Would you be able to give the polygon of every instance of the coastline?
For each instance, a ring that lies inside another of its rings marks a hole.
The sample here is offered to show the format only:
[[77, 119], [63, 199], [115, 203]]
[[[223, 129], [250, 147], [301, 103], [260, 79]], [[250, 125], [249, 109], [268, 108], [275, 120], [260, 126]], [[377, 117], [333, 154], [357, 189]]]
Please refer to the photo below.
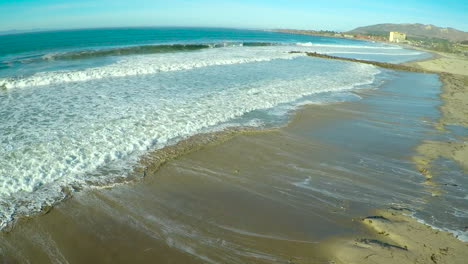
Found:
[[[126, 186], [122, 188], [134, 192], [142, 189], [141, 185], [146, 185], [154, 187], [159, 184], [158, 179], [160, 173], [163, 175], [173, 175], [177, 172], [177, 168], [167, 161], [172, 160], [177, 164], [178, 160], [186, 160], [187, 158], [204, 156], [208, 150], [211, 154], [210, 159], [205, 159], [205, 162], [211, 162], [216, 155], [222, 155], [223, 149], [216, 151], [220, 146], [225, 145], [224, 150], [233, 149], [244, 152], [244, 155], [252, 155], [238, 146], [246, 147], [249, 143], [253, 143], [251, 138], [252, 134], [258, 141], [279, 141], [284, 140], [286, 145], [282, 145], [285, 149], [288, 143], [296, 147], [304, 143], [291, 141], [286, 131], [297, 128], [297, 126], [316, 125], [314, 122], [330, 122], [335, 119], [341, 119], [347, 115], [342, 111], [338, 113], [334, 112], [333, 107], [305, 106], [306, 110], [298, 110], [290, 124], [284, 128], [276, 130], [262, 131], [252, 131], [248, 129], [237, 129], [230, 131], [205, 135], [200, 135], [181, 142], [171, 147], [166, 148], [161, 151], [150, 154], [142, 160], [142, 164], [146, 170], [140, 172], [146, 176], [141, 183], [137, 182], [133, 184], [141, 187]], [[81, 198], [73, 197], [57, 206], [58, 208], [52, 208], [46, 215], [32, 219], [24, 219], [19, 221], [9, 236], [18, 239], [24, 238], [31, 234], [35, 228], [40, 227], [41, 232], [47, 229], [47, 232], [53, 232], [52, 229], [60, 226], [70, 220], [64, 212], [75, 211], [76, 214], [83, 214], [76, 211], [87, 211], [100, 215], [93, 206], [83, 206]], [[367, 220], [363, 221], [370, 229], [369, 233], [375, 232], [377, 235], [384, 231], [390, 234], [389, 239], [397, 237], [408, 227], [428, 241], [436, 240], [432, 237], [443, 238], [442, 243], [447, 243], [447, 246], [459, 249], [463, 247], [464, 243], [454, 240], [453, 236], [443, 232], [436, 234], [434, 230], [414, 221], [414, 219], [401, 215], [398, 211], [376, 211], [376, 214], [381, 215], [398, 223], [386, 226], [386, 221], [373, 221], [373, 225]], [[460, 81], [459, 77], [451, 75], [442, 75], [441, 79], [445, 83], [441, 97], [445, 103], [441, 108], [443, 115], [439, 123], [443, 126], [454, 122], [456, 117], [458, 124], [464, 124], [463, 115], [453, 115], [455, 110], [460, 110], [460, 104], [455, 99], [459, 97], [455, 92], [465, 92], [453, 89], [460, 89], [460, 84], [451, 85], [455, 82]], [[274, 246], [270, 245], [271, 241], [261, 242], [259, 238], [255, 241], [265, 247], [272, 246], [272, 250], [277, 250], [286, 254], [288, 250], [292, 251], [301, 256], [305, 259], [310, 258], [316, 260], [314, 255], [323, 247], [327, 247], [331, 244], [326, 243], [320, 246], [312, 245], [301, 240], [299, 234], [297, 241], [293, 243], [279, 242]], [[199, 261], [186, 256], [161, 243], [159, 246], [160, 251], [149, 253], [136, 260], [147, 261], [157, 259], [163, 262], [165, 257], [176, 259], [185, 263], [198, 263]], [[108, 227], [110, 235], [116, 232], [121, 232], [135, 239], [139, 238], [146, 241], [149, 244], [154, 243], [154, 240], [146, 240], [142, 237], [124, 222], [120, 222], [111, 217], [102, 216], [101, 228], [106, 226], [108, 220], [114, 226]], [[366, 243], [374, 241], [368, 240], [358, 246], [364, 250], [372, 250], [372, 257], [368, 257], [369, 263], [375, 263], [375, 256], [387, 256], [391, 251], [400, 252], [404, 246], [398, 246], [404, 242], [398, 241], [398, 245], [393, 242], [388, 242], [389, 245], [397, 245], [390, 250], [378, 243]], [[414, 248], [408, 244], [408, 248], [413, 252], [420, 252], [418, 256], [424, 256], [425, 260], [430, 260], [436, 263], [454, 263], [461, 260], [447, 257], [445, 256], [453, 256], [451, 249], [449, 254], [444, 254], [444, 250], [440, 251], [434, 258], [431, 254], [428, 259], [427, 257], [430, 251], [424, 251], [418, 243]], [[345, 255], [350, 258], [342, 260], [342, 248], [335, 248], [337, 242], [334, 240], [332, 244], [334, 248], [327, 254], [332, 254], [318, 257], [318, 259], [327, 259], [331, 256], [338, 257], [337, 261], [343, 260], [346, 263], [351, 263], [362, 257], [360, 248], [356, 254], [356, 258], [351, 258], [352, 254], [347, 252]], [[433, 156], [448, 156], [454, 158], [458, 155], [444, 154], [445, 153], [430, 154], [430, 151], [424, 148], [420, 150], [418, 147], [418, 152], [425, 155], [424, 161], [434, 159]], [[92, 252], [91, 256], [101, 260], [103, 256], [110, 257], [106, 252], [95, 249], [88, 245], [87, 248]], [[307, 114], [313, 112], [312, 110], [317, 108], [324, 109], [325, 113], [323, 118], [315, 118]], [[255, 256], [246, 256], [244, 261], [254, 261], [260, 263], [268, 263], [272, 261], [265, 257], [261, 262]], [[228, 168], [235, 175], [241, 173], [250, 168]], [[215, 163], [222, 164], [224, 169], [229, 166], [225, 163], [227, 158], [220, 157]], [[75, 231], [74, 235], [84, 230], [76, 227], [80, 224], [74, 223], [69, 227]], [[393, 257], [398, 257], [398, 260], [409, 257], [405, 250], [405, 254], [396, 253]], [[101, 197], [100, 190], [93, 190], [89, 191], [93, 197]], [[318, 141], [312, 144], [316, 151], [324, 147]], [[99, 243], [93, 241], [91, 234], [87, 234], [90, 244], [98, 247]], [[135, 218], [129, 222], [138, 225], [142, 225], [148, 227], [148, 224], [139, 222]], [[35, 253], [39, 257], [48, 258], [43, 254], [39, 254], [35, 248], [31, 250], [33, 257]], [[81, 243], [75, 239], [73, 243], [69, 242], [64, 241], [65, 245], [72, 247], [74, 243]], [[181, 180], [176, 187], [180, 188], [184, 188], [185, 182]], [[206, 191], [204, 186], [198, 186], [196, 180], [190, 183]], [[290, 263], [310, 263], [292, 259]], [[441, 149], [439, 145], [429, 148], [433, 151]], [[428, 72], [426, 71], [434, 72], [437, 70], [423, 68], [421, 71]], [[121, 257], [121, 255], [110, 248], [106, 249]], [[418, 167], [422, 174], [425, 170], [430, 171], [426, 168]], [[63, 230], [57, 230], [54, 235], [60, 237], [59, 232], [63, 232]], [[345, 240], [346, 248], [350, 247], [349, 240]], [[449, 147], [454, 150], [459, 148], [459, 145]], [[273, 215], [273, 216], [281, 220], [281, 215]], [[145, 242], [140, 242], [137, 246], [144, 246]], [[356, 246], [351, 246], [351, 250], [356, 250]], [[69, 258], [65, 258], [62, 254], [62, 260], [69, 260]], [[25, 246], [33, 248], [36, 246], [30, 245]], [[86, 236], [83, 235], [78, 237], [82, 239]], [[190, 249], [186, 252], [190, 256]], [[256, 155], [261, 155], [261, 152], [257, 152]], [[344, 103], [348, 105], [354, 105], [351, 103]], [[297, 119], [303, 119], [298, 123]], [[244, 141], [243, 145], [238, 141]], [[112, 190], [106, 190], [106, 192], [112, 192]], [[147, 194], [150, 192], [143, 192], [141, 193]], [[400, 223], [406, 221], [405, 225]], [[350, 113], [348, 118], [353, 116]], [[78, 196], [83, 197], [84, 193]], [[458, 256], [464, 257], [461, 253]], [[453, 100], [449, 98], [453, 95]], [[411, 237], [415, 233], [410, 233]], [[156, 236], [161, 236], [161, 234], [156, 234]], [[13, 241], [11, 245], [16, 245]], [[285, 250], [280, 248], [285, 246]], [[172, 182], [174, 179], [167, 180]], [[89, 229], [85, 229], [89, 233]], [[343, 241], [339, 239], [340, 243]]]
[[[240, 254], [229, 263], [270, 263], [275, 262], [296, 263], [298, 256], [313, 261], [326, 261], [327, 256], [317, 255], [321, 250], [318, 243], [311, 239], [328, 220], [317, 217], [319, 212], [312, 210], [308, 212], [297, 211], [280, 200], [272, 201], [268, 197], [269, 190], [259, 190], [260, 196], [248, 189], [251, 182], [241, 176], [261, 171], [257, 166], [271, 160], [266, 154], [274, 154], [279, 148], [300, 158], [305, 152], [323, 159], [316, 151], [328, 147], [319, 142], [304, 142], [301, 136], [294, 135], [291, 131], [302, 131], [311, 120], [318, 124], [351, 117], [352, 113], [337, 111], [329, 105], [322, 115], [315, 117], [316, 110], [324, 108], [319, 105], [311, 105], [297, 111], [288, 126], [272, 130], [237, 129], [198, 135], [149, 154], [142, 159], [142, 167], [136, 169], [136, 173], [142, 173], [146, 176], [141, 180], [104, 189], [86, 190], [75, 194], [49, 210], [41, 216], [19, 219], [10, 232], [0, 234], [0, 247], [5, 250], [0, 260], [26, 262], [29, 258], [45, 264], [53, 259], [61, 262], [78, 263], [89, 261], [109, 263], [145, 263], [149, 262], [166, 263], [223, 263], [223, 255]], [[190, 220], [194, 226], [184, 226], [192, 215], [192, 211], [206, 210], [208, 206], [216, 208], [207, 215], [222, 223], [212, 226], [210, 222], [198, 218]], [[253, 218], [257, 220], [249, 224], [260, 230], [255, 233], [229, 227], [243, 222], [242, 217]], [[303, 227], [312, 224], [317, 227], [308, 234], [302, 234], [295, 230], [299, 221]], [[191, 172], [193, 168], [202, 171], [207, 170], [212, 176], [208, 178], [200, 177], [197, 171]], [[258, 182], [270, 182], [269, 175], [257, 174]], [[204, 244], [212, 240], [213, 245], [207, 248], [196, 248], [199, 240]], [[200, 232], [206, 232], [214, 237], [201, 239], [194, 235]], [[278, 235], [263, 235], [264, 230], [281, 230]], [[345, 218], [344, 229], [354, 223]], [[338, 209], [323, 207], [317, 209], [325, 211]], [[351, 103], [342, 103], [353, 108], [358, 107]], [[245, 248], [250, 251], [239, 254], [237, 248], [241, 251]], [[329, 235], [331, 231], [325, 230], [322, 235]], [[282, 231], [294, 238], [283, 236]], [[348, 233], [342, 230], [331, 233]], [[229, 207], [228, 211], [218, 206]]]
[[[397, 208], [375, 210], [375, 215], [366, 217], [360, 221], [372, 234], [371, 238], [356, 236], [349, 238], [339, 238], [329, 243], [329, 251], [335, 263], [437, 263], [464, 263], [468, 256], [468, 242], [462, 242], [453, 234], [434, 228], [411, 217], [411, 212]], [[451, 132], [449, 126], [456, 126], [466, 129], [468, 125], [468, 69], [468, 59], [451, 54], [430, 51], [424, 50], [435, 55], [431, 58], [404, 63], [405, 66], [414, 67], [421, 70], [437, 73], [443, 84], [441, 90], [440, 97], [442, 104], [439, 108], [441, 116], [434, 125], [438, 130]], [[441, 158], [452, 160], [459, 164], [464, 172], [468, 174], [468, 138], [465, 134], [445, 141], [425, 140], [415, 148], [417, 154], [411, 158], [419, 172], [426, 177], [425, 184], [434, 197], [440, 196], [444, 193], [439, 186], [441, 184], [433, 171], [435, 162]]]
[[[436, 58], [426, 60], [407, 63], [408, 66], [437, 71], [443, 84], [440, 96], [443, 103], [439, 108], [441, 112], [441, 117], [435, 125], [437, 129], [444, 131], [450, 130], [449, 126], [454, 126], [462, 128], [468, 128], [468, 59], [463, 57], [458, 57], [452, 54], [442, 53], [438, 52]], [[419, 155], [413, 158], [420, 172], [425, 175], [429, 183], [433, 176], [431, 171], [433, 162], [441, 157], [456, 161], [468, 174], [468, 138], [465, 134], [452, 140], [444, 141], [426, 141], [417, 148]]]
[[384, 210], [375, 210], [374, 215], [368, 216], [359, 221], [373, 234], [367, 237], [359, 236], [337, 240], [329, 242], [329, 251], [333, 258], [334, 263], [352, 264], [353, 263], [461, 263], [465, 263], [467, 255], [468, 243], [463, 243], [456, 239], [452, 234], [442, 231], [434, 229], [429, 226], [419, 222], [415, 219], [406, 215], [409, 212], [402, 209], [388, 209]]

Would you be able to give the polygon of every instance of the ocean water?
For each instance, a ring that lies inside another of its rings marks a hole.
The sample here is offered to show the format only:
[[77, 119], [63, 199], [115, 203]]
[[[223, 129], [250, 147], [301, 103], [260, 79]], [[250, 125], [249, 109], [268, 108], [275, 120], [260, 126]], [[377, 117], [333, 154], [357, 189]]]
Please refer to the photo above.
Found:
[[63, 199], [68, 191], [106, 186], [125, 181], [133, 167], [137, 165], [139, 158], [149, 152], [202, 132], [218, 130], [231, 126], [245, 126], [266, 127], [284, 124], [290, 111], [301, 105], [361, 100], [354, 91], [382, 81], [381, 70], [373, 66], [348, 62], [311, 58], [289, 51], [308, 51], [348, 57], [397, 63], [427, 57], [426, 53], [385, 44], [343, 39], [247, 30], [188, 28], [123, 28], [45, 32], [0, 36], [0, 227], [4, 227], [18, 217], [32, 214]]

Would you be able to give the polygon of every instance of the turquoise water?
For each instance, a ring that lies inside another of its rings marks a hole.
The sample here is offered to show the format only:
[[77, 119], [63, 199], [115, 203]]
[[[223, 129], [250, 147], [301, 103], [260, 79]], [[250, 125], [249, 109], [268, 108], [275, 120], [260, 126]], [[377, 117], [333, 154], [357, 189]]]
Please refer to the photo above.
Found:
[[83, 68], [115, 62], [115, 56], [185, 51], [194, 51], [213, 47], [240, 46], [299, 44], [297, 48], [307, 46], [312, 50], [339, 56], [363, 58], [393, 62], [401, 62], [423, 57], [428, 55], [420, 52], [404, 50], [399, 47], [355, 40], [289, 34], [261, 31], [225, 29], [195, 28], [123, 28], [119, 29], [96, 29], [44, 32], [10, 35], [0, 35], [0, 77], [32, 74], [39, 71]]
[[401, 62], [429, 56], [424, 53], [385, 44], [342, 39], [247, 30], [180, 28], [134, 28], [130, 29], [107, 29], [43, 32], [0, 36], [0, 226], [3, 227], [19, 216], [33, 214], [45, 206], [54, 204], [65, 197], [64, 189], [79, 189], [105, 186], [124, 181], [141, 156], [152, 150], [160, 148], [201, 132], [218, 130], [232, 126], [246, 126], [265, 127], [284, 124], [290, 111], [301, 105], [309, 103], [329, 103], [361, 99], [351, 91], [381, 82], [381, 71], [375, 66], [305, 57], [303, 54], [290, 54], [289, 51], [307, 51], [390, 62]]

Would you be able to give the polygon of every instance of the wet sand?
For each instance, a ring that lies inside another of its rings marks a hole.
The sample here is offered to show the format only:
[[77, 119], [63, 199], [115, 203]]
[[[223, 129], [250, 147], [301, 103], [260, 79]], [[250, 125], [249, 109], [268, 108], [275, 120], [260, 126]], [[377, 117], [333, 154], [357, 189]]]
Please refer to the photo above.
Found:
[[[451, 234], [436, 231], [394, 210], [373, 211], [376, 206], [392, 205], [394, 191], [398, 190], [403, 201], [414, 199], [413, 192], [420, 196], [428, 195], [420, 185], [425, 179], [410, 162], [411, 144], [418, 150], [417, 139], [427, 128], [414, 131], [397, 118], [401, 112], [387, 113], [379, 100], [369, 103], [355, 102], [307, 106], [297, 112], [287, 127], [268, 131], [245, 130], [198, 136], [147, 156], [136, 171], [145, 175], [144, 180], [118, 185], [112, 188], [81, 191], [40, 216], [20, 220], [11, 230], [0, 235], [2, 262], [37, 263], [286, 263], [413, 263], [458, 263], [467, 257], [467, 244], [456, 240]], [[364, 98], [389, 98], [389, 107], [409, 103], [401, 101], [408, 95], [399, 95], [391, 90], [365, 90], [357, 93]], [[417, 99], [416, 110], [433, 109], [434, 99]], [[396, 135], [400, 129], [408, 129], [415, 138], [407, 139], [407, 135]], [[421, 116], [413, 116], [409, 121], [419, 120]], [[343, 199], [345, 193], [356, 199]], [[362, 135], [369, 130], [378, 132]], [[382, 115], [392, 115], [386, 120]]]
[[[287, 129], [271, 131], [241, 131], [200, 136], [180, 143], [176, 146], [146, 157], [143, 163], [150, 165], [142, 182], [122, 185], [109, 189], [80, 192], [42, 216], [21, 220], [10, 233], [2, 234], [0, 245], [6, 254], [3, 258], [23, 261], [34, 260], [38, 263], [47, 263], [53, 260], [60, 262], [79, 263], [93, 262], [104, 263], [285, 263], [297, 259], [324, 262], [326, 257], [319, 254], [319, 240], [332, 234], [349, 234], [354, 223], [345, 212], [348, 205], [339, 202], [318, 204], [309, 203], [305, 194], [287, 194], [289, 186], [281, 180], [282, 173], [302, 179], [301, 175], [292, 175], [283, 162], [288, 161], [306, 167], [310, 159], [315, 160], [315, 165], [332, 158], [328, 153], [330, 147], [319, 142], [304, 141], [304, 137], [293, 132], [302, 131], [312, 121], [318, 126], [335, 119], [353, 115], [336, 109], [315, 106], [301, 112]], [[284, 188], [285, 195], [278, 195], [276, 190], [271, 190], [270, 185]], [[174, 160], [175, 156], [160, 153], [186, 153]], [[320, 115], [312, 114], [318, 110], [323, 111]], [[170, 162], [153, 162], [163, 160]]]
[[[441, 130], [451, 130], [450, 126], [456, 126], [465, 131], [468, 126], [468, 58], [457, 56], [453, 54], [438, 53], [434, 59], [408, 63], [411, 66], [440, 72], [440, 77], [443, 83], [442, 92], [440, 96], [443, 102], [440, 109], [442, 115], [436, 124], [436, 127]], [[429, 183], [433, 177], [431, 170], [433, 169], [433, 164], [437, 159], [442, 158], [450, 159], [456, 161], [468, 174], [468, 138], [465, 134], [446, 141], [426, 141], [417, 148], [418, 155], [413, 158], [418, 168], [427, 178]]]
[[444, 72], [459, 75], [468, 75], [468, 64], [467, 62], [468, 58], [461, 55], [439, 52], [424, 50], [424, 51], [435, 54], [433, 58], [406, 63], [406, 65], [423, 69], [430, 71], [439, 72], [443, 73]]
[[371, 231], [374, 235], [367, 237], [358, 236], [350, 238], [342, 238], [328, 243], [330, 254], [334, 256], [332, 260], [336, 263], [345, 263], [349, 264], [356, 263], [439, 263], [465, 263], [467, 257], [468, 243], [462, 243], [450, 234], [433, 229], [429, 226], [419, 223], [413, 218], [404, 215], [404, 210], [394, 210], [376, 210], [374, 215], [368, 216], [361, 220], [362, 224]]
[[[456, 239], [452, 234], [434, 229], [406, 215], [412, 213], [404, 210], [381, 210], [375, 210], [375, 214], [361, 220], [362, 224], [368, 228], [372, 233], [371, 237], [356, 236], [347, 238], [339, 238], [328, 243], [330, 254], [336, 263], [465, 263], [468, 258], [468, 244]], [[442, 116], [433, 124], [437, 129], [446, 131], [454, 137], [449, 140], [425, 140], [416, 147], [416, 154], [412, 159], [420, 173], [426, 177], [425, 185], [435, 198], [444, 194], [440, 187], [441, 183], [433, 174], [438, 174], [436, 162], [442, 158], [455, 161], [468, 174], [468, 138], [466, 134], [453, 136], [450, 126], [455, 126], [465, 131], [468, 124], [468, 58], [444, 53], [437, 53], [434, 58], [409, 63], [405, 65], [433, 72], [438, 72], [443, 85], [440, 97], [443, 103], [439, 108]]]

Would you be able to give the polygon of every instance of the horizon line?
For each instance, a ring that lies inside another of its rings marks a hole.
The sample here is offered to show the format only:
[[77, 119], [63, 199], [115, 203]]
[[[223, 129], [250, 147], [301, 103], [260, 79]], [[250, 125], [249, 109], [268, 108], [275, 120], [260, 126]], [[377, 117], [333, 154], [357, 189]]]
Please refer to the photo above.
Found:
[[[251, 27], [240, 27], [218, 26], [193, 26], [171, 25], [152, 25], [130, 26], [112, 26], [82, 27], [60, 28], [43, 28], [21, 29], [0, 30], [0, 35], [4, 35], [25, 34], [29, 33], [52, 32], [64, 31], [83, 30], [113, 29], [150, 28], [197, 28], [220, 29], [226, 29], [249, 30], [293, 30], [316, 31], [330, 31], [339, 33], [343, 33], [351, 31], [360, 27], [389, 24], [402, 25], [408, 24], [409, 25], [415, 24], [426, 25], [432, 26], [439, 27], [439, 26], [433, 24], [415, 23], [379, 23], [376, 24], [361, 26], [355, 28], [351, 30], [344, 31], [338, 30], [310, 29], [286, 28], [278, 28], [280, 27], [273, 28]], [[451, 27], [441, 27], [442, 28], [452, 29], [468, 33], [462, 30]]]

